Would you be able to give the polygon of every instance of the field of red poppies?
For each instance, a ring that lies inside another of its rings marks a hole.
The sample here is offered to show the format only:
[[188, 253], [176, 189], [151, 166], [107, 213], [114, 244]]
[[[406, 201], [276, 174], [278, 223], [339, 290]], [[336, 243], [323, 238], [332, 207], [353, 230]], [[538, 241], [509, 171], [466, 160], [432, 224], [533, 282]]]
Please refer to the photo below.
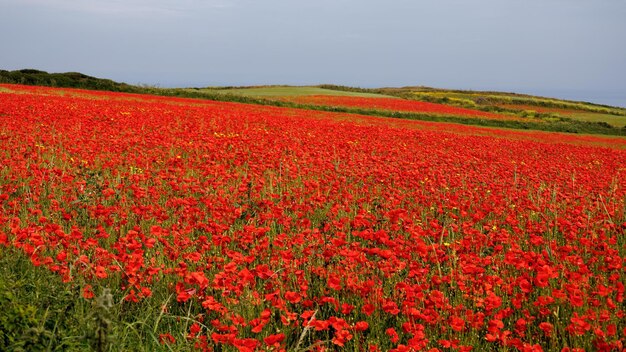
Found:
[[114, 334], [107, 351], [143, 347], [147, 350], [261, 350], [440, 351], [499, 350], [544, 351], [622, 350], [626, 342], [625, 292], [626, 238], [626, 139], [507, 130], [209, 101], [6, 85], [0, 87], [0, 256], [25, 255], [38, 270], [52, 272], [81, 293], [76, 302], [94, 302], [110, 288], [113, 330], [134, 329], [133, 343]]

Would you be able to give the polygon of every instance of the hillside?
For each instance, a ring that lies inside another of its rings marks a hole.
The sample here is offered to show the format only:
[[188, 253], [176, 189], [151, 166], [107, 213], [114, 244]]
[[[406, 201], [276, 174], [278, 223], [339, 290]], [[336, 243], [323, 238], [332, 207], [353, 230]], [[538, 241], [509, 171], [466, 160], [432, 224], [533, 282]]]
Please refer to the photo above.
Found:
[[103, 79], [90, 76], [77, 72], [55, 73], [50, 73], [43, 71], [32, 69], [24, 69], [13, 71], [0, 70], [0, 83], [32, 85], [67, 88], [75, 88], [95, 90], [113, 91], [118, 92], [140, 92], [141, 88], [123, 83], [119, 83], [108, 79]]
[[[30, 69], [14, 71], [0, 70], [0, 83], [18, 84], [147, 94], [205, 99], [287, 107], [312, 110], [333, 111], [378, 116], [507, 128], [590, 134], [626, 135], [626, 109], [590, 103], [512, 93], [453, 90], [418, 87], [385, 88], [367, 89], [334, 85], [302, 86], [209, 87], [201, 88], [162, 88], [132, 85], [94, 77], [75, 72], [53, 73]], [[378, 99], [395, 98], [396, 102], [382, 107]], [[359, 101], [351, 101], [323, 98], [325, 97], [349, 97], [363, 99]], [[408, 104], [414, 107], [401, 108]]]

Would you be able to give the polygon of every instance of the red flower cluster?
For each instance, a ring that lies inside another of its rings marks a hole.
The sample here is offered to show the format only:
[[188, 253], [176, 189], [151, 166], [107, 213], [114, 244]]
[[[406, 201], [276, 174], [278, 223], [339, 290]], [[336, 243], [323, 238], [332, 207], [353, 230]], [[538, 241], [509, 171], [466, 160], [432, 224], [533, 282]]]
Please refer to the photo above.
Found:
[[[176, 304], [192, 305], [201, 317], [187, 332], [200, 349], [219, 343], [240, 350], [344, 347], [404, 351], [427, 349], [470, 350], [472, 345], [533, 351], [547, 348], [618, 350], [624, 347], [626, 332], [624, 302], [626, 156], [624, 140], [489, 129], [455, 125], [393, 120], [249, 105], [66, 90], [7, 86], [0, 95], [0, 245], [20, 249], [35, 264], [59, 274], [64, 280], [84, 283], [83, 296], [91, 300], [98, 285], [108, 285], [129, 301], [140, 302], [157, 290], [170, 292]], [[158, 339], [165, 344], [185, 343], [184, 339], [161, 330]]]

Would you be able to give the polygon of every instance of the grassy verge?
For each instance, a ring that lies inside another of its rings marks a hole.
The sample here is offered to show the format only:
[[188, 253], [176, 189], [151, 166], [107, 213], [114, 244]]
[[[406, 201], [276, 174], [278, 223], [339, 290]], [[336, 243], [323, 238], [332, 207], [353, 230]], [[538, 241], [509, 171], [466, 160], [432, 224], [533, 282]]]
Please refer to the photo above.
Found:
[[[125, 292], [118, 290], [109, 290], [105, 282], [92, 286], [78, 278], [65, 284], [60, 276], [44, 268], [34, 266], [26, 255], [15, 249], [0, 246], [0, 306], [4, 310], [0, 317], [0, 351], [147, 351], [187, 351], [196, 350], [186, 337], [197, 313], [203, 311], [198, 303], [178, 304], [163, 284], [150, 298], [138, 303], [126, 302], [122, 299]], [[92, 293], [96, 296], [88, 299], [84, 298]]]
[[91, 327], [88, 318], [91, 308], [84, 299], [76, 299], [81, 295], [78, 287], [64, 284], [60, 278], [46, 270], [34, 267], [28, 259], [13, 249], [0, 247], [0, 304], [4, 311], [0, 316], [0, 350], [8, 351], [69, 350], [81, 350], [89, 347], [88, 331]]

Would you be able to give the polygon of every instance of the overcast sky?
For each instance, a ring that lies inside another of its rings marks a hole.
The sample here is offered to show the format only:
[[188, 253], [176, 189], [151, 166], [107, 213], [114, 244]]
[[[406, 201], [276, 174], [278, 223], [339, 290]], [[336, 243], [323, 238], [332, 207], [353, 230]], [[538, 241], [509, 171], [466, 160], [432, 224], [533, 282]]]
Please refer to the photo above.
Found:
[[302, 0], [0, 0], [0, 69], [34, 68], [52, 72], [79, 71], [90, 75], [127, 82], [171, 86], [286, 84], [301, 85], [327, 83], [366, 87], [420, 85], [449, 88], [516, 91], [626, 106], [626, 0]]

